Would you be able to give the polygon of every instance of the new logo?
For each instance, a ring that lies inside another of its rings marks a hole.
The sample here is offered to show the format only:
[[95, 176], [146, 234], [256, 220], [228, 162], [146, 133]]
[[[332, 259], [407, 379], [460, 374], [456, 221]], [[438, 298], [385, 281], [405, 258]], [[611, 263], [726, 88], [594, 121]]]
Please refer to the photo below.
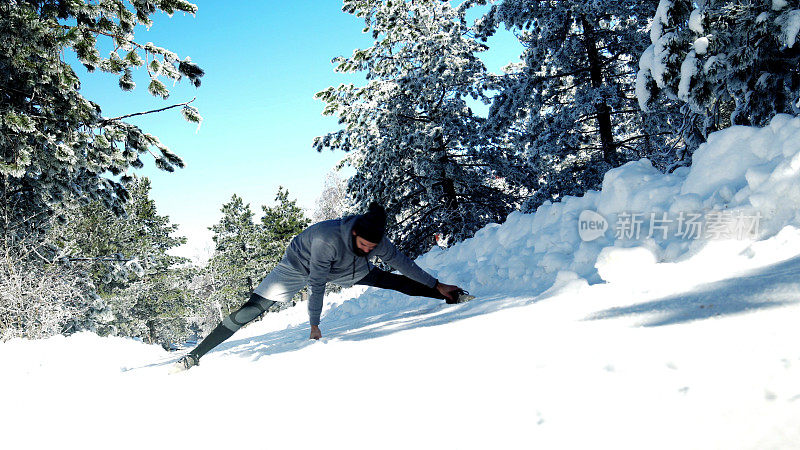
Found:
[[603, 236], [608, 227], [608, 223], [606, 219], [597, 212], [589, 210], [585, 210], [580, 213], [578, 223], [578, 230], [580, 238], [584, 241], [591, 241]]

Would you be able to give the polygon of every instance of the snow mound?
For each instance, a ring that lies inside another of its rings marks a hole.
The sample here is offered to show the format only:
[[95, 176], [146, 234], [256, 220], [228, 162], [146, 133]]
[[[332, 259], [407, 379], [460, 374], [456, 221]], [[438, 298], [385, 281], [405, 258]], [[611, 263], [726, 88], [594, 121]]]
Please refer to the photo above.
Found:
[[[417, 262], [445, 282], [456, 283], [479, 295], [495, 292], [526, 291], [540, 292], [551, 286], [560, 271], [573, 272], [591, 282], [625, 280], [658, 262], [674, 262], [694, 255], [714, 240], [732, 240], [749, 243], [774, 237], [783, 227], [800, 227], [800, 118], [779, 114], [764, 128], [737, 126], [715, 133], [695, 152], [691, 168], [681, 168], [670, 174], [662, 174], [645, 158], [607, 172], [600, 191], [591, 191], [580, 197], [566, 197], [559, 203], [543, 205], [532, 214], [512, 213], [503, 225], [492, 224], [477, 232], [474, 237], [445, 250], [437, 249], [419, 258]], [[598, 239], [581, 240], [578, 218], [583, 210], [597, 212], [607, 220], [608, 228]]]

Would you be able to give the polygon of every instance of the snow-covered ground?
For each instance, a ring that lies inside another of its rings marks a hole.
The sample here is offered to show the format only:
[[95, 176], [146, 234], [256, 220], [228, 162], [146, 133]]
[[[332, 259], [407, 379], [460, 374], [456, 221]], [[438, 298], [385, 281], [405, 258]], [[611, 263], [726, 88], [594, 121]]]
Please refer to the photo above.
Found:
[[800, 119], [780, 115], [765, 129], [736, 127], [714, 134], [695, 156], [693, 166], [668, 175], [658, 173], [645, 159], [608, 172], [601, 191], [540, 208], [535, 214], [513, 214], [504, 224], [487, 226], [473, 238], [450, 249], [431, 252], [417, 260], [443, 281], [464, 286], [479, 298], [462, 306], [357, 287], [326, 299], [321, 341], [308, 341], [307, 315], [302, 306], [271, 315], [240, 331], [189, 372], [168, 376], [167, 364], [178, 356], [128, 339], [102, 338], [86, 333], [37, 341], [14, 340], [0, 345], [1, 424], [3, 448], [377, 448], [485, 449], [490, 448], [771, 449], [800, 447]]

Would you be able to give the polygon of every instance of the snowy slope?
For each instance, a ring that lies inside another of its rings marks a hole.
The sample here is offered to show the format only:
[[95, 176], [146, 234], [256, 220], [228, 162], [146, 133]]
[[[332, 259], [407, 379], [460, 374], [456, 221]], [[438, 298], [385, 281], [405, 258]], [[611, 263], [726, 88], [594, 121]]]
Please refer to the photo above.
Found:
[[[800, 119], [780, 115], [765, 129], [736, 127], [714, 134], [695, 156], [693, 166], [668, 175], [657, 173], [645, 159], [608, 172], [601, 191], [540, 208], [535, 214], [514, 214], [502, 225], [489, 225], [473, 238], [450, 249], [431, 252], [417, 261], [445, 282], [458, 283], [480, 297], [469, 304], [453, 305], [358, 287], [326, 299], [321, 342], [308, 341], [307, 315], [302, 307], [270, 315], [236, 334], [187, 373], [168, 377], [165, 362], [176, 356], [131, 340], [82, 334], [39, 341], [14, 340], [0, 345], [3, 399], [0, 417], [5, 448], [383, 448], [666, 448], [729, 449], [800, 448], [800, 137]], [[579, 231], [579, 218], [605, 219], [607, 230], [591, 241]], [[691, 234], [690, 217], [700, 217], [704, 232]]]

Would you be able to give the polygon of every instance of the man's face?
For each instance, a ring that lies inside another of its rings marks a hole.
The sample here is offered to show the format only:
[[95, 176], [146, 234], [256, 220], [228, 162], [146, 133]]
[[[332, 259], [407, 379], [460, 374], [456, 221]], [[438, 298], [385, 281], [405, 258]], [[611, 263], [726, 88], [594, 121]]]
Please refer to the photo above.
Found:
[[360, 256], [365, 256], [374, 249], [378, 245], [375, 243], [373, 243], [359, 236], [354, 232], [352, 232], [354, 239], [355, 252]]

